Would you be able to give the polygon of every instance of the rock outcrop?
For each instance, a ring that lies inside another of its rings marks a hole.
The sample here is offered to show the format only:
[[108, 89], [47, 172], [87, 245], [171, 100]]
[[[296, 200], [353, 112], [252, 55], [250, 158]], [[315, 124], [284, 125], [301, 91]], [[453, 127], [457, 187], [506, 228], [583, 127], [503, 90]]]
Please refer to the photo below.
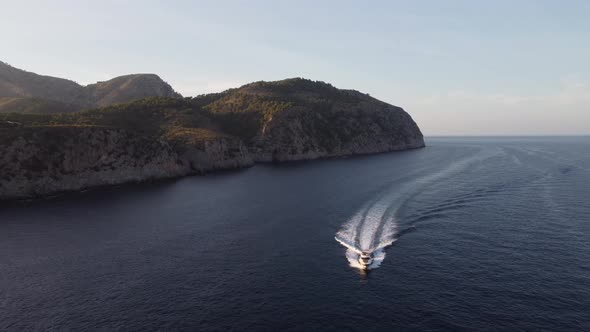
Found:
[[166, 136], [166, 138], [178, 153], [181, 161], [186, 168], [191, 172], [195, 172], [199, 173], [216, 170], [239, 168], [252, 166], [254, 162], [246, 147], [240, 139], [215, 132], [207, 129], [195, 128], [181, 128]]

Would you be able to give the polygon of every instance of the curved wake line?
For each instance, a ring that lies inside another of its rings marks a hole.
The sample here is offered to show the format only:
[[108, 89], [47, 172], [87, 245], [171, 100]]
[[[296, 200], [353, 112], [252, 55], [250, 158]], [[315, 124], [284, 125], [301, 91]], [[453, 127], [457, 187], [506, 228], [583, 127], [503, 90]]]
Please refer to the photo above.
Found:
[[336, 234], [336, 241], [348, 248], [346, 256], [351, 266], [361, 268], [358, 262], [358, 256], [362, 251], [372, 252], [374, 261], [369, 268], [377, 268], [385, 258], [385, 248], [391, 245], [397, 240], [398, 228], [397, 215], [399, 210], [408, 199], [421, 191], [426, 186], [464, 170], [474, 163], [482, 161], [500, 154], [502, 150], [483, 150], [474, 155], [452, 163], [445, 168], [437, 172], [423, 176], [394, 188], [378, 199], [369, 201], [346, 222]]

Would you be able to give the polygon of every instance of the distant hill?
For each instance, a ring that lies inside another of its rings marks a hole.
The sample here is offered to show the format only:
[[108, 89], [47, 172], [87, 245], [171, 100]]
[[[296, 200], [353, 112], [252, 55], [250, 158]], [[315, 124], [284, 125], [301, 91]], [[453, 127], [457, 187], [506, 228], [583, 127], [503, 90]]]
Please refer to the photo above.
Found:
[[181, 95], [175, 92], [171, 86], [165, 82], [158, 76], [154, 74], [134, 74], [130, 75], [120, 76], [110, 80], [89, 85], [85, 87], [90, 99], [95, 107], [103, 107], [115, 104], [128, 102], [149, 97], [181, 97]]
[[[43, 113], [68, 112], [129, 102], [148, 97], [181, 97], [170, 85], [154, 74], [137, 74], [121, 76], [110, 80], [84, 86], [80, 85], [73, 81], [65, 79], [40, 75], [13, 67], [0, 61], [0, 101], [4, 106], [0, 106], [0, 112], [21, 112], [22, 109], [30, 111], [31, 107], [23, 105], [28, 103], [33, 105], [34, 112]], [[19, 106], [12, 109], [8, 108], [12, 106]]]
[[44, 76], [22, 70], [11, 66], [0, 61], [0, 97], [31, 97], [51, 100], [61, 102], [74, 104], [83, 94], [84, 88], [80, 85], [70, 80], [48, 76]]

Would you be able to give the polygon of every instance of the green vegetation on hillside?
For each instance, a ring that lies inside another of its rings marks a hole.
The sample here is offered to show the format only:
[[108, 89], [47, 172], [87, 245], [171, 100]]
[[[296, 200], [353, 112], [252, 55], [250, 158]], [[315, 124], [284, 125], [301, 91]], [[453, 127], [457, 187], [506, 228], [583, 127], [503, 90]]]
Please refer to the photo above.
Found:
[[[12, 121], [27, 127], [55, 125], [68, 126], [99, 126], [119, 128], [144, 135], [160, 137], [164, 139], [185, 139], [189, 136], [193, 139], [208, 139], [216, 135], [228, 135], [238, 137], [248, 144], [260, 133], [265, 124], [272, 120], [274, 116], [290, 109], [309, 109], [308, 121], [311, 131], [321, 142], [346, 141], [350, 131], [340, 133], [338, 130], [330, 130], [330, 127], [338, 127], [339, 122], [352, 120], [361, 123], [367, 120], [353, 111], [362, 101], [371, 101], [378, 105], [384, 104], [359, 92], [348, 90], [340, 90], [327, 83], [296, 78], [273, 82], [256, 82], [220, 93], [202, 95], [191, 98], [178, 98], [152, 97], [124, 104], [77, 112], [46, 114], [34, 114], [27, 112], [0, 114], [0, 121]], [[339, 118], [331, 111], [337, 104], [339, 109], [347, 109], [351, 114], [345, 118]]]

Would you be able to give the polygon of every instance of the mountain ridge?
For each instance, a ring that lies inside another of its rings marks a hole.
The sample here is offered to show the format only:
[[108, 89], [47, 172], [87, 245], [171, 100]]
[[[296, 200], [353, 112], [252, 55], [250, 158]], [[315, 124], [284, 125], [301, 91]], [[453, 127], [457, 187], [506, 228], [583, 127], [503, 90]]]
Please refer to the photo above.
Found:
[[[258, 162], [282, 162], [398, 151], [424, 147], [423, 135], [411, 116], [401, 108], [384, 102], [356, 90], [341, 90], [328, 83], [299, 78], [271, 82], [259, 81], [221, 92], [193, 97], [150, 97], [77, 112], [36, 112], [34, 108], [26, 112], [0, 113], [0, 200], [43, 196], [53, 193], [128, 182], [139, 182], [251, 166]], [[141, 75], [123, 77], [107, 84], [123, 86]]]
[[[51, 101], [53, 106], [57, 103], [62, 103], [71, 111], [78, 111], [84, 109], [108, 106], [119, 103], [124, 103], [153, 96], [182, 98], [182, 96], [156, 74], [147, 73], [122, 75], [108, 80], [86, 85], [81, 85], [71, 80], [29, 72], [0, 61], [0, 107], [0, 112], [9, 112], [9, 109], [1, 105], [8, 98], [19, 98], [26, 99], [33, 98]], [[38, 106], [37, 112], [54, 113], [54, 107], [46, 107]]]

